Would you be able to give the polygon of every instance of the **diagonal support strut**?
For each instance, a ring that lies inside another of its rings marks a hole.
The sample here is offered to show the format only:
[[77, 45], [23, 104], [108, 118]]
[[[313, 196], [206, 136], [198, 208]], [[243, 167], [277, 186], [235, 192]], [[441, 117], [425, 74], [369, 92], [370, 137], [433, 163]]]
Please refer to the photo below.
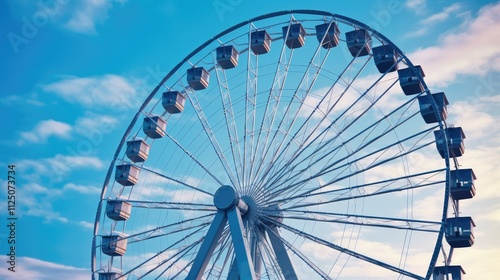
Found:
[[236, 256], [236, 263], [240, 279], [256, 280], [253, 262], [250, 255], [250, 251], [243, 225], [242, 217], [249, 208], [244, 201], [240, 199], [239, 195], [231, 186], [223, 186], [217, 190], [214, 196], [214, 203], [218, 210], [191, 267], [186, 280], [201, 280], [211, 257], [217, 245], [227, 222], [229, 225], [230, 231]]

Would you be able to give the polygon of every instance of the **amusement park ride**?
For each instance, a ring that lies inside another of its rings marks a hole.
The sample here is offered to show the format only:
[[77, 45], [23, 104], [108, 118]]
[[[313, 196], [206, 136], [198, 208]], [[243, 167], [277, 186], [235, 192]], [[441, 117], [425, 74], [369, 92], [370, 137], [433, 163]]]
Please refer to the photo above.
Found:
[[[460, 265], [451, 264], [455, 249], [473, 246], [475, 224], [471, 217], [460, 216], [459, 203], [476, 195], [473, 169], [459, 167], [458, 158], [464, 154], [464, 133], [462, 128], [446, 123], [448, 100], [444, 92], [431, 92], [424, 80], [424, 68], [413, 64], [400, 49], [382, 34], [351, 18], [322, 11], [294, 10], [263, 15], [231, 27], [199, 46], [169, 72], [141, 105], [120, 142], [106, 177], [97, 211], [92, 248], [92, 279], [357, 279], [372, 279], [371, 275], [388, 279], [461, 280], [465, 272]], [[438, 201], [440, 205], [429, 205], [429, 201]]]

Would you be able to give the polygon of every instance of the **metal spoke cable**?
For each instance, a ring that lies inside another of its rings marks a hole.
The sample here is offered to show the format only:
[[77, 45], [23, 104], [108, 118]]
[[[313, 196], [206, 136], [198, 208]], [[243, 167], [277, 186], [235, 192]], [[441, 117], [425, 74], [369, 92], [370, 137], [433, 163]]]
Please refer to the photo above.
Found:
[[216, 58], [216, 54], [213, 54], [213, 58], [215, 67], [215, 71], [218, 83], [218, 87], [221, 98], [223, 110], [229, 143], [234, 165], [236, 177], [237, 182], [242, 182], [242, 163], [239, 145], [239, 139], [236, 126], [236, 122], [234, 116], [234, 112], [231, 99], [230, 91], [225, 71], [217, 62]]
[[[176, 252], [176, 253], [172, 256], [177, 258], [171, 262], [155, 279], [158, 279], [166, 273], [169, 269], [183, 258], [192, 250], [199, 244], [203, 241], [204, 237], [202, 237], [202, 238]], [[186, 266], [182, 269], [178, 269], [178, 274], [171, 278], [173, 279], [179, 274], [186, 268]], [[168, 262], [167, 261], [163, 261], [158, 265], [160, 266], [155, 267], [154, 270], [158, 268], [164, 264]]]
[[[422, 232], [438, 233], [440, 229], [428, 229], [425, 227], [430, 227], [431, 225], [418, 227], [414, 227], [409, 225], [403, 226], [394, 225], [379, 223], [374, 223], [359, 221], [360, 222], [350, 221], [346, 219], [331, 219], [314, 217], [310, 217], [286, 215], [284, 218], [288, 219], [309, 221], [312, 222], [317, 222], [332, 223], [352, 225], [368, 227], [372, 227], [385, 228], [400, 230], [408, 230]], [[439, 223], [433, 222], [432, 225], [441, 224]], [[408, 224], [413, 221], [407, 220]]]
[[[329, 107], [328, 111], [324, 115], [321, 121], [319, 121], [314, 129], [308, 133], [308, 135], [304, 141], [299, 146], [290, 158], [289, 160], [285, 161], [281, 168], [273, 176], [265, 181], [272, 182], [273, 177], [279, 176], [286, 172], [286, 168], [295, 160], [298, 159], [304, 149], [305, 150], [330, 129], [340, 117], [359, 101], [363, 98], [361, 96], [335, 120], [324, 130], [320, 133], [311, 141], [304, 147], [303, 146], [320, 126], [327, 117], [336, 106], [340, 102], [347, 92], [351, 87], [355, 79], [348, 83], [346, 87], [334, 103], [334, 105]], [[306, 123], [309, 123], [310, 119], [319, 108], [322, 103], [326, 98], [330, 92], [333, 92], [333, 88], [342, 77], [345, 72], [342, 72], [341, 76], [339, 76], [335, 82], [330, 88], [328, 92], [324, 96], [310, 115], [303, 123], [303, 124], [299, 129], [299, 131], [304, 127]], [[281, 154], [277, 157], [276, 162], [280, 156], [284, 155], [284, 152], [287, 151], [295, 137], [295, 134], [294, 136], [286, 147]], [[355, 76], [360, 75], [362, 71], [365, 67], [368, 61], [368, 59], [363, 66]], [[363, 94], [365, 94], [371, 89], [367, 89], [367, 91]], [[297, 131], [296, 135], [299, 133]]]
[[[318, 154], [322, 150], [329, 144], [334, 141], [338, 139], [345, 131], [355, 123], [367, 112], [372, 108], [377, 101], [381, 99], [396, 82], [394, 82], [391, 86], [384, 91], [377, 99], [377, 100], [373, 102], [358, 116], [351, 122], [347, 125], [333, 137], [328, 140], [323, 142], [313, 151], [309, 154], [304, 157], [299, 156], [304, 152], [315, 142], [324, 134], [329, 131], [344, 114], [358, 103], [369, 91], [373, 85], [368, 89], [360, 96], [344, 111], [333, 121], [318, 135], [310, 142], [305, 146], [307, 147], [297, 149], [296, 153], [287, 162], [273, 177], [268, 180], [269, 184], [274, 185], [275, 181], [280, 179], [287, 174], [288, 168], [290, 164], [294, 161], [299, 159], [302, 161], [308, 159], [308, 158]], [[330, 153], [325, 153], [325, 157]], [[301, 163], [299, 163], [293, 166], [295, 167]]]
[[[254, 147], [254, 136], [256, 117], [257, 96], [258, 78], [258, 55], [255, 55], [252, 51], [248, 51], [247, 62], [247, 73], [245, 97], [245, 107], [244, 114], [245, 116], [243, 142], [244, 142], [243, 163], [243, 192], [248, 194], [247, 190], [249, 187], [251, 165], [249, 168], [250, 162], [246, 163], [251, 159], [251, 152]], [[249, 24], [248, 43], [248, 50], [251, 50], [251, 36], [253, 29], [253, 24]]]
[[[337, 166], [335, 165], [341, 162], [347, 158], [347, 157], [338, 160], [333, 163], [326, 166], [319, 172], [300, 181], [295, 183], [288, 186], [288, 189], [292, 189], [297, 188], [302, 186], [311, 180], [324, 175], [338, 170], [342, 168], [347, 168], [353, 164], [357, 163], [364, 159], [386, 150], [393, 146], [398, 145], [399, 141], [388, 145], [379, 149], [369, 153], [353, 161]], [[394, 156], [373, 164], [365, 168], [351, 173], [345, 176], [339, 178], [335, 178], [325, 185], [320, 186], [308, 190], [301, 195], [310, 194], [311, 192], [316, 191], [328, 185], [341, 180], [342, 179], [348, 178], [371, 169], [398, 158], [400, 158], [425, 147], [435, 142], [429, 142], [418, 147], [414, 147], [408, 151], [399, 153]], [[402, 141], [403, 142], [421, 135], [427, 133], [433, 129], [433, 128], [428, 129], [408, 137]]]
[[424, 280], [425, 278], [414, 274], [410, 272], [386, 263], [365, 255], [341, 246], [332, 243], [328, 241], [300, 230], [294, 228], [285, 224], [279, 222], [272, 219], [265, 219], [270, 223], [275, 224], [275, 225], [316, 243], [340, 252], [351, 256], [364, 261], [392, 271], [415, 279]]
[[[290, 57], [286, 62], [286, 44], [283, 42], [279, 58], [277, 62], [272, 85], [269, 91], [268, 99], [267, 99], [257, 138], [257, 143], [252, 155], [251, 166], [252, 168], [249, 182], [254, 182], [255, 176], [253, 175], [257, 172], [253, 171], [254, 167], [260, 168], [261, 161], [257, 157], [257, 155], [261, 149], [262, 143], [266, 148], [267, 144], [267, 140], [265, 141], [261, 139], [264, 130], [267, 130], [265, 139], [268, 139], [269, 133], [273, 125], [283, 88], [289, 69], [293, 52], [293, 48], [290, 52]], [[290, 28], [293, 18], [291, 18], [288, 25], [288, 29]], [[266, 120], [270, 124], [266, 129]], [[272, 103], [275, 99], [274, 108]]]
[[218, 183], [223, 186], [223, 182], [218, 178], [203, 164], [191, 153], [179, 143], [179, 141], [173, 137], [168, 133], [165, 133], [165, 137], [166, 136], [172, 141], [187, 155], [199, 166], [208, 174]]
[[[159, 256], [169, 250], [173, 248], [185, 240], [181, 239], [176, 242], [175, 242], [163, 249], [156, 253], [152, 256], [141, 263], [137, 265], [128, 271], [122, 274], [122, 276], [126, 276], [126, 275], [130, 274], [136, 270], [140, 268], [153, 259]], [[201, 231], [201, 227], [200, 229], [194, 231], [185, 236], [187, 237], [190, 237], [198, 233]], [[147, 273], [148, 274], [152, 272], [152, 270]]]
[[219, 240], [218, 244], [219, 244], [217, 251], [216, 251], [212, 254], [211, 259], [215, 256], [215, 258], [212, 262], [210, 269], [204, 274], [208, 275], [206, 277], [208, 280], [212, 274], [213, 271], [216, 270], [216, 265], [223, 254], [224, 252], [226, 256], [220, 268], [219, 277], [220, 277], [230, 255], [231, 257], [232, 253], [231, 247], [232, 248], [231, 240], [229, 237], [230, 233], [229, 232], [229, 228], [226, 228], [222, 234], [220, 239]]
[[348, 197], [341, 197], [321, 202], [311, 203], [297, 204], [288, 208], [288, 209], [292, 209], [310, 206], [314, 206], [332, 203], [348, 200], [352, 200], [362, 198], [392, 193], [399, 192], [407, 190], [419, 189], [420, 188], [432, 186], [439, 185], [446, 181], [442, 181], [440, 182], [435, 182], [423, 184], [416, 184], [405, 187], [396, 188], [392, 189], [382, 189], [369, 194], [351, 195]]
[[[316, 195], [320, 195], [331, 194], [337, 192], [342, 192], [349, 191], [357, 189], [376, 185], [385, 184], [389, 185], [397, 181], [402, 180], [407, 180], [416, 177], [432, 174], [428, 178], [424, 179], [427, 180], [435, 175], [445, 171], [445, 167], [440, 169], [432, 170], [418, 173], [410, 174], [403, 176], [391, 178], [385, 180], [370, 182], [362, 184], [355, 185], [343, 188], [338, 188], [330, 190], [325, 190], [318, 192], [309, 193], [305, 196], [299, 196], [289, 197], [285, 199], [281, 200], [276, 200], [275, 203], [283, 203], [289, 200], [300, 198], [308, 197]], [[327, 185], [322, 185], [325, 186]]]
[[323, 278], [324, 279], [331, 279], [328, 275], [328, 274], [322, 271], [319, 267], [297, 248], [296, 248], [284, 238], [274, 233], [274, 231], [268, 226], [264, 223], [260, 223], [267, 229], [268, 234], [272, 234], [277, 238], [296, 255], [308, 266], [317, 274]]
[[188, 99], [195, 110], [197, 116], [214, 150], [218, 156], [218, 158], [222, 165], [231, 182], [234, 187], [239, 187], [239, 183], [236, 178], [228, 162], [216, 137], [214, 132], [211, 127], [207, 119], [197, 98], [192, 89], [188, 89], [187, 92]]
[[[163, 231], [164, 229], [172, 227], [181, 225], [185, 223], [190, 223], [194, 221], [213, 216], [212, 214], [202, 216], [198, 217], [184, 220], [179, 222], [172, 223], [167, 225], [160, 226], [153, 229], [148, 230], [144, 231], [134, 234], [132, 234], [122, 238], [120, 239], [131, 239], [128, 243], [132, 243], [142, 241], [150, 237], [154, 232], [159, 231]], [[195, 228], [199, 226], [205, 226], [210, 224], [212, 222], [208, 221], [204, 221], [200, 225], [191, 227], [187, 227], [187, 229]], [[142, 235], [146, 236], [143, 238], [139, 238], [137, 237]], [[96, 246], [100, 248], [101, 245]], [[178, 229], [173, 229], [176, 230]]]
[[[326, 49], [326, 53], [319, 64], [320, 65], [316, 65], [314, 61], [320, 55], [322, 48], [319, 44], [309, 62], [305, 71], [301, 78], [299, 85], [292, 96], [289, 103], [284, 112], [282, 112], [283, 116], [288, 116], [293, 104], [294, 99], [298, 98], [298, 93], [302, 90], [302, 87], [306, 87], [304, 96], [299, 98], [300, 104], [298, 109], [296, 109], [295, 113], [292, 118], [292, 120], [284, 130], [289, 131], [297, 119], [299, 115], [307, 97], [309, 92], [312, 90], [324, 64], [327, 60], [330, 49]], [[255, 178], [264, 178], [269, 170], [273, 165], [277, 158], [278, 153], [279, 154], [282, 147], [285, 142], [286, 137], [284, 137], [276, 150], [271, 153], [270, 150], [271, 146], [268, 146], [268, 148], [264, 153], [264, 162], [268, 155], [272, 154], [274, 157], [269, 162], [265, 171], [263, 176], [259, 176], [259, 171], [258, 169], [255, 175]], [[274, 134], [272, 138], [271, 142], [275, 142], [277, 135], [286, 119], [287, 118], [283, 117], [275, 130]], [[308, 78], [311, 68], [312, 68], [315, 68], [311, 83]], [[327, 34], [325, 32], [324, 38]]]
[[[213, 194], [211, 193], [194, 186], [190, 185], [183, 181], [178, 179], [174, 179], [174, 178], [161, 173], [153, 170], [149, 168], [143, 167], [142, 166], [142, 170], [144, 170], [148, 172], [156, 175], [163, 178], [187, 187], [196, 191], [206, 194], [210, 196], [213, 196]], [[134, 164], [133, 165], [137, 167], [139, 167]]]
[[[417, 223], [426, 225], [430, 226], [435, 225], [440, 225], [442, 221], [419, 220], [415, 219], [399, 218], [378, 216], [357, 214], [343, 213], [330, 212], [307, 210], [285, 209], [282, 209], [283, 212], [287, 213], [305, 214], [336, 217], [348, 218], [365, 219], [369, 220], [370, 219], [389, 222]], [[266, 210], [262, 212], [271, 217], [276, 217], [276, 214], [273, 215], [273, 211]], [[296, 216], [297, 220], [302, 218], [306, 219], [321, 220], [318, 218], [312, 218], [308, 217]], [[293, 217], [288, 215], [283, 216], [286, 217]]]
[[[330, 130], [331, 126], [334, 126], [336, 123], [342, 116], [345, 113], [352, 107], [376, 85], [378, 84], [387, 73], [384, 73], [347, 109], [338, 117], [324, 130], [311, 141], [306, 147], [302, 147], [309, 139], [309, 137], [313, 135], [316, 130], [336, 106], [342, 97], [347, 91], [351, 86], [355, 79], [349, 83], [344, 91], [333, 105], [329, 107], [329, 110], [323, 115], [323, 119], [317, 123], [316, 127], [309, 133], [307, 137], [299, 147], [294, 154], [283, 166], [280, 171], [279, 171], [274, 174], [278, 175], [282, 172], [286, 172], [288, 167], [299, 155], [320, 138], [320, 136], [326, 134], [326, 132]], [[325, 99], [328, 94], [325, 94], [316, 107], [311, 113], [303, 124], [304, 125], [309, 122], [310, 119], [319, 108]], [[328, 92], [328, 93], [332, 91], [334, 87], [337, 83], [354, 61], [355, 58], [353, 58], [331, 87]], [[410, 100], [391, 112], [382, 119], [385, 119], [391, 115], [410, 102]], [[386, 90], [383, 95], [390, 89], [392, 88], [397, 81], [396, 79]], [[363, 70], [369, 60], [366, 60], [362, 68]], [[320, 149], [316, 149], [313, 153], [318, 152]], [[303, 126], [297, 130], [300, 131]], [[372, 101], [372, 104], [377, 103]], [[361, 74], [359, 71], [357, 75]], [[294, 137], [291, 139], [295, 139], [295, 135]], [[412, 99], [413, 101], [416, 97]]]

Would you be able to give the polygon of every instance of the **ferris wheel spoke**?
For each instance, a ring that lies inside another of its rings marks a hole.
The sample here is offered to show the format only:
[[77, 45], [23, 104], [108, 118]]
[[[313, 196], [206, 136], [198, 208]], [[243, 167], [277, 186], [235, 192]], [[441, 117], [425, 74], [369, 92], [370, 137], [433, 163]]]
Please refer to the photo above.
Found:
[[[269, 138], [275, 121], [284, 87], [291, 64], [293, 56], [293, 49], [291, 49], [289, 54], [287, 57], [287, 48], [285, 42], [288, 36], [288, 31], [286, 37], [284, 38], [279, 58], [276, 64], [277, 65], [272, 84], [269, 91], [269, 95], [265, 106], [264, 113], [262, 117], [258, 133], [256, 146], [253, 152], [251, 164], [257, 170], [252, 170], [251, 177], [249, 183], [253, 184], [259, 171], [264, 163], [263, 161], [264, 151], [269, 143]], [[292, 25], [293, 16], [289, 22], [288, 29]]]
[[[189, 219], [174, 223], [156, 227], [155, 229], [146, 230], [127, 236], [126, 239], [129, 239], [131, 244], [135, 243], [139, 243], [147, 240], [169, 235], [187, 230], [198, 228], [203, 228], [208, 226], [211, 223], [207, 221], [203, 221], [199, 224], [193, 226], [191, 223], [197, 220], [204, 219], [214, 215], [206, 215], [200, 217]], [[175, 228], [170, 228], [174, 226], [179, 226]], [[189, 225], [182, 225], [187, 224]]]
[[[301, 210], [288, 210], [283, 212], [285, 212], [284, 218], [288, 219], [308, 221], [311, 222], [334, 223], [367, 227], [373, 227], [386, 228], [398, 230], [406, 230], [422, 232], [438, 233], [441, 222], [411, 219], [405, 218], [395, 218], [378, 216], [374, 216], [351, 214], [334, 213], [317, 211]], [[311, 206], [317, 206], [329, 203], [327, 202], [321, 203], [311, 204]], [[352, 199], [360, 198], [358, 197], [353, 197]], [[274, 216], [270, 215], [268, 216], [272, 217]]]
[[[123, 274], [122, 276], [126, 276], [130, 274], [144, 266], [152, 260], [159, 257], [166, 252], [174, 248], [185, 240], [181, 239], [173, 243], [160, 251], [149, 258], [148, 258], [131, 269]], [[154, 268], [150, 270], [143, 275], [144, 276], [148, 275], [149, 274], [162, 265], [166, 262], [171, 261], [171, 257], [164, 262], [159, 264]], [[202, 228], [200, 228], [186, 235], [186, 239], [194, 235], [200, 233], [198, 232], [202, 230]], [[197, 244], [196, 241], [195, 244]]]
[[235, 170], [235, 174], [237, 182], [243, 182], [243, 164], [239, 140], [234, 112], [230, 93], [230, 89], [226, 75], [225, 70], [218, 64], [214, 53], [213, 58], [215, 67], [215, 71], [218, 83], [218, 87], [220, 95], [221, 95], [222, 107], [223, 110], [229, 143]]
[[178, 140], [173, 137], [167, 132], [164, 134], [173, 142], [187, 155], [199, 166], [217, 182], [218, 184], [223, 185], [224, 183], [218, 178], [203, 164], [191, 153], [184, 147], [183, 146]]
[[[383, 76], [380, 76], [375, 82], [335, 119], [313, 139], [309, 143], [309, 137], [311, 137], [319, 126], [325, 121], [327, 117], [340, 101], [351, 87], [355, 79], [355, 78], [349, 83], [334, 103], [323, 116], [322, 120], [318, 122], [313, 131], [309, 133], [309, 135], [299, 146], [290, 158], [282, 166], [268, 181], [272, 184], [275, 183], [271, 180], [277, 181], [276, 177], [279, 178], [287, 174], [288, 166], [298, 159], [302, 160], [306, 160], [310, 157], [318, 153], [329, 144], [337, 139], [342, 134], [341, 132], [345, 131], [357, 121], [377, 103], [394, 85], [398, 81], [394, 81], [375, 101], [370, 102], [371, 104], [357, 117], [343, 128], [343, 130], [328, 141], [320, 142], [320, 146], [308, 155], [301, 157], [300, 156], [322, 137], [324, 137], [337, 123], [347, 113], [359, 102], [364, 99], [366, 95], [376, 84], [382, 80]], [[322, 101], [317, 105], [315, 110], [319, 109]], [[356, 75], [356, 77], [361, 73], [361, 69]], [[333, 89], [333, 86], [329, 91], [330, 93]], [[366, 65], [366, 63], [362, 68], [363, 70]]]
[[357, 252], [344, 247], [340, 246], [314, 235], [310, 234], [274, 220], [269, 219], [268, 221], [275, 224], [279, 227], [287, 230], [297, 235], [314, 242], [315, 243], [348, 255], [364, 261], [397, 273], [406, 276], [410, 277], [415, 279], [424, 280], [425, 278], [395, 266], [386, 263], [376, 259]]
[[[218, 251], [213, 254], [214, 256], [215, 254], [215, 259], [212, 264], [212, 266], [208, 270], [207, 277], [205, 278], [210, 278], [211, 275], [220, 279], [222, 272], [228, 264], [231, 258], [232, 252], [230, 243], [230, 239], [228, 237], [228, 231], [225, 232], [227, 233], [223, 233], [222, 236]], [[225, 255], [225, 256], [220, 267], [216, 267], [218, 263], [219, 259], [221, 259], [223, 254]]]
[[157, 201], [135, 200], [126, 200], [126, 202], [131, 203], [133, 207], [139, 208], [154, 209], [178, 210], [187, 211], [202, 211], [215, 212], [216, 208], [211, 204], [196, 203], [182, 202], [177, 202]]
[[[330, 49], [327, 49], [321, 59], [321, 54], [322, 48], [319, 44], [310, 60], [297, 88], [290, 99], [289, 103], [284, 112], [280, 112], [285, 116], [280, 121], [274, 133], [270, 142], [273, 143], [278, 142], [274, 149], [269, 145], [265, 150], [262, 162], [268, 162], [264, 169], [256, 170], [255, 178], [259, 178], [259, 181], [263, 181], [275, 163], [288, 136], [289, 138], [291, 129], [297, 120], [304, 105], [308, 95], [314, 87], [315, 83], [319, 76], [328, 57]], [[292, 112], [292, 106], [296, 101], [300, 102], [298, 108], [293, 108], [295, 113]], [[278, 133], [282, 133], [281, 141], [279, 142]], [[292, 136], [288, 143], [293, 141], [294, 136]], [[267, 156], [271, 156], [271, 159], [267, 160]], [[254, 188], [254, 192], [258, 190], [258, 188]], [[319, 63], [314, 60], [320, 59]], [[261, 176], [259, 171], [263, 173]]]
[[[300, 189], [303, 184], [307, 182], [307, 180], [297, 181], [306, 171], [312, 170], [317, 174], [322, 174], [312, 178], [316, 179], [327, 174], [344, 168], [344, 171], [370, 157], [378, 154], [381, 155], [391, 148], [396, 147], [402, 142], [412, 139], [414, 137], [418, 136], [418, 134], [412, 137], [399, 141], [368, 154], [362, 156], [353, 161], [349, 161], [349, 156], [345, 156], [343, 157], [337, 156], [337, 152], [345, 145], [355, 138], [356, 136], [347, 140], [340, 146], [330, 149], [332, 153], [330, 159], [324, 167], [319, 172], [313, 167], [326, 158], [322, 156], [316, 159], [311, 158], [307, 167], [299, 170], [294, 173], [290, 171], [290, 176], [285, 180], [276, 183], [278, 192], [280, 190], [279, 186], [284, 185], [286, 193], [289, 195], [296, 190]], [[365, 138], [358, 148], [355, 150], [350, 151], [350, 157], [362, 151], [370, 145], [395, 129], [403, 123], [399, 123], [372, 139], [368, 140]], [[335, 166], [343, 162], [347, 162], [344, 165]]]
[[248, 187], [251, 174], [252, 164], [252, 152], [255, 146], [255, 130], [257, 110], [258, 70], [258, 55], [250, 51], [252, 42], [251, 35], [254, 30], [253, 24], [249, 24], [247, 55], [246, 75], [247, 75], [246, 81], [245, 104], [245, 109], [244, 133], [243, 138], [244, 145], [243, 180], [244, 192], [248, 192]]
[[[349, 162], [339, 166], [336, 165], [341, 162], [341, 161], [337, 161], [326, 166], [318, 173], [310, 177], [315, 178], [352, 165], [373, 156], [376, 156], [372, 163], [369, 164], [366, 169], [368, 170], [394, 160], [428, 146], [434, 143], [434, 141], [429, 142], [422, 144], [419, 146], [413, 145], [408, 151], [404, 151], [404, 149], [400, 149], [394, 156], [386, 158], [382, 160], [377, 162], [383, 154], [391, 148], [395, 147], [399, 147], [401, 143], [415, 138], [424, 135], [424, 136], [433, 131], [433, 128], [430, 128], [417, 133], [397, 142], [394, 142], [386, 146], [364, 155], [351, 162]], [[367, 146], [365, 145], [352, 152], [354, 154], [358, 153], [358, 152], [363, 150]], [[342, 161], [343, 161], [348, 159], [345, 156]]]
[[179, 184], [191, 189], [205, 194], [211, 196], [213, 196], [213, 194], [204, 190], [189, 184], [181, 180], [173, 178], [174, 177], [168, 176], [159, 172], [143, 166], [141, 167], [134, 165], [135, 166], [139, 168], [152, 174], [156, 175], [160, 177]]
[[[444, 181], [437, 181], [435, 182], [431, 182], [425, 183], [423, 182], [415, 184], [409, 184], [391, 188], [381, 187], [371, 192], [366, 192], [362, 194], [354, 195], [349, 191], [343, 192], [334, 198], [329, 199], [316, 202], [309, 202], [299, 203], [283, 208], [287, 210], [306, 207], [323, 205], [342, 201], [358, 199], [388, 194], [395, 193], [422, 188], [439, 186], [446, 182]], [[313, 197], [316, 195], [310, 195], [306, 197]], [[296, 197], [292, 199], [298, 199]]]
[[[265, 227], [268, 234], [273, 236], [277, 239], [302, 260], [306, 265], [310, 267], [313, 271], [324, 279], [331, 279], [328, 275], [328, 274], [323, 271], [312, 261], [304, 254], [298, 249], [296, 248], [289, 242], [285, 239], [279, 235], [277, 230], [274, 230], [269, 226], [264, 223], [262, 223], [263, 227]], [[274, 228], [276, 228], [275, 225]], [[288, 279], [290, 278], [285, 278]]]
[[[194, 262], [195, 258], [191, 256], [191, 261], [186, 264], [180, 269], [178, 269], [178, 273], [171, 278], [171, 279], [175, 279], [179, 274], [185, 271], [187, 271], [187, 268], [191, 266]], [[227, 243], [228, 230], [224, 230], [221, 235], [220, 242], [223, 244]], [[206, 237], [205, 234], [201, 239], [196, 241], [196, 244], [192, 244], [195, 246], [202, 243]], [[156, 279], [157, 279], [163, 275], [174, 263], [172, 263], [169, 267], [164, 270]], [[186, 256], [188, 252], [186, 252], [180, 257], [184, 257]], [[193, 246], [188, 250], [192, 250]], [[196, 252], [195, 254], [192, 255], [196, 255]]]
[[277, 279], [285, 279], [281, 272], [280, 266], [279, 265], [277, 261], [273, 250], [271, 244], [269, 244], [269, 240], [265, 237], [263, 244], [262, 243], [264, 250], [265, 254], [267, 257], [268, 263], [266, 263], [263, 258], [264, 271], [265, 270], [270, 279], [272, 275], [274, 277]]
[[[312, 153], [306, 157], [310, 159], [310, 163], [304, 168], [295, 171], [299, 164], [295, 165], [288, 170], [288, 176], [286, 180], [280, 179], [288, 184], [288, 188], [279, 188], [278, 182], [274, 182], [276, 189], [275, 193], [270, 195], [274, 197], [281, 194], [285, 190], [290, 190], [290, 182], [298, 178], [315, 165], [323, 160], [328, 156], [330, 157], [329, 162], [334, 159], [335, 161], [329, 164], [322, 168], [321, 172], [315, 172], [319, 174], [341, 162], [346, 160], [348, 156], [344, 157], [340, 159], [336, 154], [343, 147], [352, 141], [360, 137], [364, 137], [358, 148], [349, 154], [353, 155], [368, 147], [384, 136], [392, 132], [397, 128], [418, 114], [415, 113], [404, 119], [400, 119], [397, 123], [386, 129], [378, 135], [370, 139], [366, 138], [365, 134], [371, 130], [374, 129], [384, 121], [391, 115], [405, 106], [403, 105], [382, 118], [373, 123], [343, 142], [342, 145], [330, 148], [328, 153], [318, 153], [318, 149], [324, 149], [329, 144], [334, 142], [342, 133], [345, 129], [341, 131], [333, 137], [325, 142], [320, 148], [316, 149], [315, 153]], [[376, 151], [356, 161], [357, 162], [366, 157], [380, 152], [391, 147], [396, 146], [400, 143], [412, 138], [408, 138], [397, 142]], [[313, 155], [318, 155], [316, 159], [314, 159]], [[429, 132], [432, 128], [423, 132]]]
[[210, 125], [206, 116], [205, 115], [197, 97], [192, 89], [188, 89], [188, 93], [187, 95], [190, 102], [193, 107], [204, 130], [214, 150], [217, 155], [219, 160], [223, 166], [226, 173], [227, 174], [232, 185], [236, 187], [236, 186], [240, 187], [235, 175], [231, 168], [217, 139], [215, 134]]
[[[182, 260], [187, 254], [195, 248], [197, 247], [197, 245], [203, 241], [203, 237], [195, 242], [189, 245], [184, 247], [176, 252], [173, 256], [176, 258], [169, 262], [171, 263], [154, 279], [158, 279], [162, 276], [170, 269], [176, 264]], [[177, 274], [172, 277], [172, 279], [176, 278], [179, 274], [185, 271], [186, 266], [185, 265], [183, 269], [178, 269], [178, 270]], [[168, 262], [167, 260], [163, 260], [158, 266], [151, 270], [150, 271], [156, 270], [157, 269]]]
[[[293, 140], [297, 139], [297, 135], [304, 129], [314, 115], [320, 108], [320, 107], [329, 95], [329, 94], [338, 83], [342, 77], [352, 65], [356, 59], [353, 58], [348, 65], [342, 72], [332, 84], [326, 94], [323, 95], [323, 96], [316, 106], [291, 138], [284, 149], [282, 150], [274, 161], [275, 162], [282, 157], [289, 147], [293, 141]], [[330, 107], [329, 111], [324, 114], [321, 121], [317, 122], [316, 126], [312, 129], [303, 141], [298, 145], [299, 149], [290, 157], [291, 159], [279, 170], [274, 174], [279, 174], [280, 170], [282, 172], [284, 167], [291, 163], [292, 160], [300, 155], [299, 151], [301, 151], [300, 148], [304, 146], [312, 135], [314, 135], [315, 131], [319, 128], [321, 124], [327, 117], [329, 112], [336, 106], [334, 105]], [[339, 102], [347, 91], [347, 88], [339, 97], [335, 103], [336, 104]]]
[[[351, 191], [368, 187], [373, 187], [379, 185], [385, 186], [389, 186], [399, 181], [409, 181], [415, 178], [419, 178], [423, 176], [428, 176], [420, 180], [420, 182], [427, 182], [433, 177], [437, 175], [446, 171], [446, 168], [431, 170], [423, 172], [410, 174], [403, 176], [386, 179], [384, 180], [371, 182], [342, 188], [337, 188], [329, 190], [326, 190], [309, 193], [305, 196], [296, 196], [288, 197], [287, 200], [281, 200], [277, 202], [282, 203], [286, 203], [294, 199], [299, 199], [304, 198], [310, 196], [316, 196], [330, 195], [341, 192], [341, 193]], [[436, 184], [442, 181], [434, 181]]]
[[[331, 180], [327, 183], [314, 188], [309, 189], [302, 193], [297, 196], [307, 196], [312, 193], [335, 183], [346, 179], [351, 177], [362, 173], [402, 157], [417, 151], [428, 146], [434, 142], [429, 142], [415, 147], [405, 152], [402, 152], [392, 157], [384, 159], [378, 162], [372, 164], [366, 168], [360, 169], [343, 176], [339, 176], [346, 171], [350, 168], [348, 167], [355, 163], [347, 163], [329, 170], [323, 171], [291, 185], [289, 189], [295, 190], [299, 190], [301, 186], [313, 179], [328, 173], [339, 169], [344, 168], [340, 174]], [[274, 200], [270, 203], [275, 203], [279, 200]], [[362, 158], [369, 157], [367, 155]], [[379, 150], [383, 152], [383, 149]], [[360, 160], [359, 158], [356, 162]]]
[[[192, 260], [188, 262], [184, 265], [185, 266], [179, 267], [178, 272], [171, 277], [171, 279], [177, 279], [181, 273], [189, 271], [188, 270], [188, 269], [192, 264], [194, 260]], [[158, 279], [157, 277], [156, 279]]]

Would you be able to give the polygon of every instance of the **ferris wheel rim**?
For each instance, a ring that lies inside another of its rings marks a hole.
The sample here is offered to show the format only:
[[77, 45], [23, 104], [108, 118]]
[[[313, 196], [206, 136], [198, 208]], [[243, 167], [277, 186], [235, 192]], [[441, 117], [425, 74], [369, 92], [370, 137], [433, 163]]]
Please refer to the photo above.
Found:
[[[95, 271], [94, 260], [96, 254], [94, 250], [97, 247], [95, 243], [101, 214], [102, 204], [105, 200], [106, 189], [111, 179], [111, 173], [118, 159], [119, 152], [122, 150], [127, 138], [142, 112], [158, 92], [171, 77], [175, 73], [193, 57], [219, 38], [237, 29], [254, 22], [279, 16], [291, 14], [298, 14], [315, 15], [332, 17], [332, 20], [336, 20], [343, 21], [343, 23], [350, 24], [355, 27], [365, 28], [374, 34], [379, 39], [383, 40], [383, 42], [392, 46], [410, 68], [415, 67], [402, 51], [398, 47], [382, 34], [366, 25], [353, 19], [343, 16], [327, 12], [314, 10], [288, 10], [279, 12], [271, 13], [253, 18], [242, 22], [227, 29], [218, 34], [201, 45], [189, 54], [176, 65], [172, 69], [161, 81], [147, 97], [135, 115], [120, 142], [110, 165], [101, 194], [96, 221], [94, 225], [94, 233], [92, 253], [92, 259], [93, 271]], [[434, 251], [438, 251], [442, 241], [444, 218], [443, 220], [439, 234]], [[438, 255], [432, 257], [427, 274], [426, 278], [429, 278]], [[448, 192], [447, 188], [443, 205], [444, 209], [447, 209]], [[430, 94], [424, 80], [420, 79], [424, 85], [426, 94]], [[449, 172], [448, 154], [448, 158], [445, 159], [447, 172]], [[439, 122], [440, 129], [447, 125], [443, 122]], [[443, 212], [443, 217], [447, 214]], [[446, 179], [448, 182], [448, 174]]]

